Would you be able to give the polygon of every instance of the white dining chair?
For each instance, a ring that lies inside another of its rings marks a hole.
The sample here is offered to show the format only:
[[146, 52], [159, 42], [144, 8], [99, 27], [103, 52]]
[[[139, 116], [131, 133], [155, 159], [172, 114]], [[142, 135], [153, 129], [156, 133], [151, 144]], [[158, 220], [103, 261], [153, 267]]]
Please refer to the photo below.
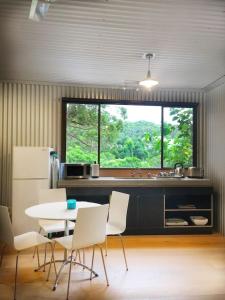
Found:
[[[67, 300], [69, 297], [69, 292], [71, 272], [71, 267], [72, 263], [76, 263], [87, 268], [90, 272], [90, 281], [92, 278], [94, 273], [96, 276], [96, 274], [93, 270], [95, 247], [97, 245], [100, 249], [103, 264], [107, 285], [109, 285], [105, 264], [101, 246], [99, 245], [105, 242], [106, 232], [106, 225], [108, 213], [108, 205], [101, 205], [101, 206], [82, 208], [78, 209], [75, 229], [73, 235], [66, 236], [59, 238], [57, 238], [54, 240], [67, 250], [71, 252], [68, 260], [63, 263], [57, 275], [56, 281], [53, 289], [55, 290], [58, 282], [61, 271], [64, 266], [69, 263], [70, 264], [67, 291]], [[87, 267], [76, 261], [77, 255], [73, 256], [78, 250], [93, 246], [92, 261], [91, 268]]]
[[[125, 231], [126, 227], [127, 210], [128, 208], [129, 199], [130, 195], [128, 194], [115, 191], [112, 191], [112, 194], [110, 200], [109, 212], [108, 221], [106, 227], [106, 234], [107, 236], [112, 235], [119, 235], [122, 246], [123, 252], [126, 268], [126, 270], [128, 270], [128, 266], [126, 256], [123, 240], [123, 239], [121, 234]], [[106, 239], [106, 256], [107, 254], [107, 237]]]
[[[55, 273], [56, 271], [56, 267], [55, 265], [53, 253], [52, 241], [38, 233], [33, 231], [32, 232], [28, 232], [20, 235], [14, 236], [11, 222], [8, 210], [9, 209], [5, 206], [1, 206], [0, 204], [0, 241], [5, 245], [12, 247], [16, 252], [16, 266], [15, 275], [14, 296], [14, 300], [16, 299], [17, 278], [18, 268], [18, 260], [20, 252], [29, 248], [49, 243], [51, 247], [52, 253], [51, 262], [53, 262], [54, 263]], [[2, 262], [3, 253], [1, 253], [1, 260]]]
[[[50, 202], [62, 202], [67, 200], [66, 192], [66, 188], [61, 188], [57, 189], [40, 189], [38, 193], [38, 203], [40, 204]], [[65, 221], [63, 220], [55, 221], [57, 220], [41, 220], [41, 219], [38, 221], [39, 225], [39, 233], [43, 233], [43, 234], [48, 236], [49, 238], [53, 233], [64, 232], [65, 230]], [[73, 230], [75, 225], [73, 221], [68, 221], [68, 226], [69, 230]], [[45, 251], [43, 269], [45, 272], [46, 258], [46, 248], [45, 246]], [[34, 251], [33, 256], [34, 258], [36, 251], [38, 256], [38, 248], [36, 247]]]
[[[48, 202], [62, 202], [67, 200], [66, 192], [66, 188], [60, 188], [58, 189], [40, 189], [38, 193], [38, 200], [39, 204], [45, 203]], [[58, 232], [64, 232], [65, 230], [65, 221], [45, 220], [39, 220], [40, 232], [42, 231], [47, 235]], [[74, 228], [74, 222], [70, 221], [68, 223], [69, 230], [73, 230]]]

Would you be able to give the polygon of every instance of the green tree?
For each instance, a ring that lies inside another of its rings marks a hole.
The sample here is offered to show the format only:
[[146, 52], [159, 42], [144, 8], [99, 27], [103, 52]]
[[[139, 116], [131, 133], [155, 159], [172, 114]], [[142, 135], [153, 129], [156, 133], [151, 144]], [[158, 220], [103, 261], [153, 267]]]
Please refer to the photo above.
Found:
[[[98, 105], [94, 104], [68, 104], [67, 109], [67, 129], [66, 136], [67, 146], [66, 160], [69, 162], [90, 162], [97, 161], [98, 145]], [[123, 122], [126, 117], [126, 110], [120, 109], [120, 118], [110, 115], [110, 113], [105, 110], [105, 105], [101, 105], [101, 148], [103, 152], [110, 152], [111, 150], [104, 146], [107, 145], [113, 145], [119, 134], [123, 127]], [[103, 158], [106, 156], [102, 156]]]
[[180, 162], [184, 164], [184, 166], [188, 166], [192, 165], [193, 147], [193, 108], [170, 108], [170, 115], [172, 118], [172, 123], [164, 123], [164, 166], [169, 167], [173, 167], [176, 162]]
[[[101, 133], [100, 148], [101, 166], [106, 167], [131, 167], [138, 168], [160, 167], [161, 163], [161, 126], [147, 121], [140, 121], [132, 122], [127, 119], [127, 108], [119, 106], [116, 114], [110, 113], [110, 106], [106, 105], [101, 105], [101, 124], [100, 129]], [[98, 146], [98, 105], [94, 104], [69, 104], [67, 108], [67, 162], [92, 162], [97, 160]], [[186, 166], [192, 164], [193, 114], [192, 108], [167, 108], [169, 111], [170, 118], [164, 122], [164, 148], [164, 167], [173, 167], [174, 163], [182, 161]]]
[[97, 159], [98, 135], [97, 137], [98, 112], [98, 106], [93, 104], [67, 104], [67, 132], [66, 136], [67, 146], [67, 151], [66, 160], [69, 162], [91, 162]]

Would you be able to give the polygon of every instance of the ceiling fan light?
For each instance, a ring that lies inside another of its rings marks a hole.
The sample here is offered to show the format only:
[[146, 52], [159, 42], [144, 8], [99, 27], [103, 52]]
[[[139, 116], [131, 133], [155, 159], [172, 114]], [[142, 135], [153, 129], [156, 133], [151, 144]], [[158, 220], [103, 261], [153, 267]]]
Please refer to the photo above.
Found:
[[150, 59], [155, 57], [155, 55], [151, 53], [148, 53], [143, 56], [145, 57], [143, 58], [148, 59], [148, 70], [147, 75], [145, 79], [145, 80], [139, 82], [139, 85], [144, 86], [146, 88], [150, 89], [155, 86], [159, 84], [159, 82], [155, 80], [151, 79], [150, 64]]
[[139, 82], [139, 85], [143, 86], [147, 88], [151, 88], [159, 84], [159, 82], [151, 79], [152, 78], [147, 78], [144, 80]]

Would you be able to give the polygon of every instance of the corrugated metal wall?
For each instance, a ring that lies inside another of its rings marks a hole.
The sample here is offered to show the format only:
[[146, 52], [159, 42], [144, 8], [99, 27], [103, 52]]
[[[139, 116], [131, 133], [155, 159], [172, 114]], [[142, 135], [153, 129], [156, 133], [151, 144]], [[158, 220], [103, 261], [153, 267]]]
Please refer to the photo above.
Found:
[[[114, 99], [135, 100], [164, 101], [200, 102], [200, 107], [199, 112], [201, 121], [202, 109], [202, 105], [204, 97], [204, 92], [197, 90], [155, 90], [150, 93], [137, 91], [108, 88], [86, 87], [69, 86], [34, 83], [2, 82], [0, 85], [0, 203], [11, 206], [11, 154], [13, 145], [30, 146], [49, 146], [54, 147], [58, 152], [60, 149], [61, 97], [69, 97], [101, 99]], [[200, 120], [199, 125], [199, 130], [202, 131], [202, 123]], [[199, 159], [201, 165], [201, 155], [200, 154]], [[204, 135], [200, 134], [201, 140]]]
[[205, 133], [206, 137], [205, 142], [205, 147], [206, 151], [204, 152], [207, 169], [207, 175], [212, 179], [214, 188], [216, 193], [216, 197], [218, 202], [218, 228], [221, 233], [225, 236], [225, 132], [225, 84], [222, 85], [211, 90], [207, 92], [204, 110], [205, 120]]

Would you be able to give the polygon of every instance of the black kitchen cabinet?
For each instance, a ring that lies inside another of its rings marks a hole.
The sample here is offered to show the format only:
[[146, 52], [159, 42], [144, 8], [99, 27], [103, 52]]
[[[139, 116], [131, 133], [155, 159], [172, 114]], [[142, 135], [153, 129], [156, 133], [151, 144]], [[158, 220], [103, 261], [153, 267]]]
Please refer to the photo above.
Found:
[[163, 226], [163, 220], [164, 222], [162, 211], [163, 213], [163, 201], [164, 189], [162, 188], [141, 188], [137, 191], [138, 195], [137, 197], [138, 207], [137, 211], [138, 217], [138, 231], [142, 234], [160, 233]]
[[66, 188], [67, 194], [67, 199], [75, 199], [78, 201], [94, 202], [97, 203], [101, 204], [105, 204], [109, 203], [109, 197], [111, 193], [111, 188], [93, 188], [73, 187], [69, 187], [71, 188]]
[[139, 234], [138, 223], [138, 213], [137, 215], [138, 209], [138, 197], [136, 189], [128, 190], [125, 191], [120, 189], [115, 189], [120, 192], [125, 192], [129, 194], [130, 194], [128, 209], [127, 214], [127, 225], [126, 229], [125, 234]]
[[[104, 204], [109, 203], [110, 196], [113, 190], [130, 194], [130, 197], [127, 216], [127, 226], [125, 234], [186, 234], [212, 233], [215, 229], [214, 225], [215, 223], [216, 214], [214, 209], [215, 205], [214, 201], [212, 188], [208, 187], [173, 187], [169, 188], [165, 187], [67, 187], [67, 199], [75, 198], [79, 201], [97, 202], [95, 203]], [[206, 216], [209, 220], [208, 226], [195, 226], [192, 224], [189, 226], [165, 226], [166, 218], [188, 218], [192, 215], [201, 215]], [[182, 210], [177, 209], [180, 204], [196, 204], [196, 211]]]
[[138, 209], [138, 197], [137, 199], [138, 192], [136, 188], [108, 188], [110, 187], [102, 188], [98, 187], [94, 188], [86, 188], [78, 187], [80, 188], [71, 187], [67, 189], [67, 198], [70, 199], [74, 198], [78, 201], [82, 201], [93, 202], [101, 204], [105, 204], [109, 203], [110, 196], [113, 190], [116, 191], [130, 194], [130, 196], [127, 215], [127, 224], [126, 233], [129, 234], [138, 234], [138, 213], [137, 215]]

